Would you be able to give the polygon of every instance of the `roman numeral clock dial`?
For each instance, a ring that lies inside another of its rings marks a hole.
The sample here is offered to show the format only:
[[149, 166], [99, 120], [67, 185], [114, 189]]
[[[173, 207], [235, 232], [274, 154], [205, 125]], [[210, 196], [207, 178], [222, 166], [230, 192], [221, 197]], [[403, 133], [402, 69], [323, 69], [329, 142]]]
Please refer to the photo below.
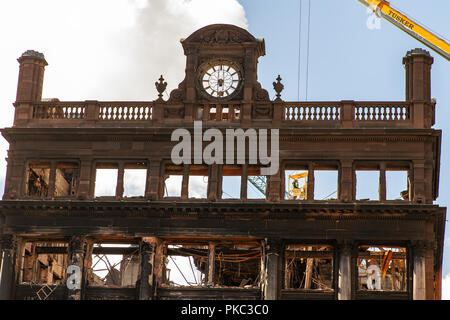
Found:
[[199, 69], [199, 81], [201, 92], [209, 98], [213, 98], [215, 100], [222, 100], [229, 99], [239, 91], [242, 84], [242, 73], [239, 65], [231, 61], [223, 60], [215, 60], [217, 61], [212, 61], [202, 64]]

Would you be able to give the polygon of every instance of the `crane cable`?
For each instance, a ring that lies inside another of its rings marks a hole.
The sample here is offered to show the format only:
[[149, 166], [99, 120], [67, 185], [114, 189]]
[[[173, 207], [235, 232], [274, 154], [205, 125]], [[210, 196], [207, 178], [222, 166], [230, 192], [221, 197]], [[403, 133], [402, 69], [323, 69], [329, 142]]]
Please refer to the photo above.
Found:
[[[309, 100], [308, 99], [308, 93], [309, 71], [309, 62], [310, 40], [310, 35], [311, 13], [311, 0], [308, 0], [308, 18], [307, 22], [308, 26], [307, 37], [307, 45], [306, 52], [307, 50], [306, 63], [306, 73], [305, 94], [305, 101]], [[299, 43], [298, 50], [298, 75], [297, 100], [300, 100], [300, 81], [301, 59], [301, 39], [302, 5], [302, 1], [300, 0], [299, 3], [299, 25], [298, 29], [299, 39], [298, 38]]]
[[299, 23], [298, 30], [299, 28], [298, 35], [298, 39], [299, 43], [298, 48], [298, 78], [297, 95], [297, 99], [299, 102], [300, 98], [300, 74], [301, 50], [301, 28], [302, 8], [302, 2], [303, 1], [299, 0]]
[[308, 101], [308, 87], [309, 69], [309, 61], [310, 35], [310, 26], [311, 8], [311, 0], [309, 0], [308, 3], [308, 24], [307, 43], [307, 60], [306, 65], [307, 63], [306, 70], [306, 85], [305, 100]]

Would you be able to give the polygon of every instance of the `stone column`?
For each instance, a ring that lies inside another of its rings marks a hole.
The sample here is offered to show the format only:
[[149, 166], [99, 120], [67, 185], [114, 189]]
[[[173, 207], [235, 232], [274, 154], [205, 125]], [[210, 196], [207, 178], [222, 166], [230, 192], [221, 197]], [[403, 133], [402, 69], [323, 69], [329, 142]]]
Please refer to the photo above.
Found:
[[118, 167], [118, 172], [116, 189], [116, 193], [115, 195], [116, 199], [119, 199], [123, 197], [124, 187], [124, 164], [123, 162], [119, 162]]
[[338, 245], [339, 260], [338, 279], [338, 300], [351, 300], [351, 298], [352, 268], [351, 263], [352, 259], [352, 244], [349, 242], [343, 242]]
[[210, 241], [209, 246], [208, 267], [208, 277], [207, 282], [208, 286], [214, 286], [215, 278], [215, 250], [216, 246], [215, 243], [211, 242]]
[[353, 160], [341, 160], [340, 173], [340, 185], [339, 189], [340, 193], [339, 195], [339, 199], [344, 202], [352, 202], [354, 198], [355, 190], [355, 185], [353, 167]]
[[221, 188], [221, 171], [222, 165], [214, 164], [213, 164], [208, 167], [209, 177], [208, 182], [208, 186], [207, 199], [211, 201], [216, 201], [216, 200], [221, 198], [222, 193]]
[[426, 300], [426, 262], [425, 264], [426, 256], [426, 245], [424, 241], [417, 241], [413, 246], [413, 300]]
[[247, 184], [249, 183], [248, 180], [248, 164], [243, 164], [241, 167], [241, 182], [240, 199], [243, 200], [247, 199], [247, 194], [248, 188]]
[[314, 174], [314, 163], [310, 162], [308, 165], [308, 169], [307, 188], [307, 200], [314, 200], [315, 183]]
[[252, 108], [253, 89], [253, 85], [256, 80], [256, 68], [255, 61], [254, 50], [251, 46], [247, 46], [244, 50], [245, 50], [244, 64], [245, 74], [243, 88], [243, 102], [241, 105], [241, 125], [244, 127], [249, 127], [252, 121], [252, 116], [251, 112]]
[[279, 292], [281, 288], [281, 268], [282, 244], [280, 239], [269, 238], [266, 242], [266, 248], [265, 252], [266, 256], [265, 263], [266, 268], [264, 277], [265, 281], [264, 286], [264, 300], [277, 300], [279, 297]]
[[379, 200], [381, 201], [385, 201], [386, 199], [387, 194], [386, 183], [386, 163], [382, 162], [381, 161], [379, 168], [380, 172], [379, 179]]
[[54, 198], [55, 194], [56, 174], [56, 161], [54, 160], [53, 159], [50, 163], [50, 169], [49, 178], [48, 191], [47, 198]]
[[164, 191], [163, 192], [164, 184], [163, 178], [161, 172], [161, 166], [162, 162], [161, 159], [149, 159], [149, 165], [147, 171], [146, 194], [146, 198], [150, 200], [157, 200], [161, 197], [163, 197]]
[[12, 300], [13, 298], [12, 294], [13, 294], [14, 281], [15, 277], [14, 273], [15, 251], [16, 246], [15, 239], [14, 235], [0, 235], [0, 243], [1, 249], [0, 253], [1, 257], [0, 268], [0, 300]]
[[165, 273], [164, 275], [165, 269], [164, 265], [165, 257], [165, 244], [161, 239], [157, 238], [152, 238], [152, 243], [154, 248], [154, 253], [153, 276], [153, 291], [152, 294], [156, 297], [158, 288], [165, 280]]
[[284, 199], [284, 186], [281, 185], [281, 180], [282, 182], [281, 175], [282, 171], [280, 168], [277, 173], [268, 177], [266, 181], [267, 181], [266, 192], [266, 200], [276, 202], [280, 201], [280, 199]]
[[181, 199], [184, 200], [188, 200], [189, 196], [189, 165], [185, 164], [183, 167], [182, 187], [181, 190]]
[[7, 170], [5, 180], [5, 185], [3, 199], [17, 199], [25, 194], [25, 183], [22, 183], [22, 179], [26, 180], [27, 176], [24, 169], [26, 168], [26, 161], [24, 158], [10, 155], [10, 157], [6, 158], [7, 162]]
[[144, 238], [141, 243], [141, 248], [140, 252], [141, 256], [141, 263], [140, 276], [138, 288], [138, 296], [139, 300], [151, 300], [153, 295], [152, 293], [153, 275], [153, 264], [154, 260], [153, 249], [153, 245]]
[[425, 161], [423, 160], [413, 160], [413, 188], [414, 192], [412, 198], [413, 198], [413, 202], [420, 203], [424, 203], [426, 202], [425, 195]]
[[84, 200], [88, 199], [93, 198], [94, 194], [95, 182], [95, 171], [92, 167], [93, 163], [91, 158], [81, 158], [79, 172], [79, 179], [77, 193], [77, 199]]
[[73, 235], [69, 243], [68, 258], [67, 281], [67, 300], [81, 300], [82, 296], [82, 288], [85, 288], [84, 283], [86, 280], [83, 276], [85, 273], [84, 267], [84, 263], [86, 251], [86, 246], [87, 246], [85, 237], [81, 235]]
[[[435, 259], [434, 255], [437, 248], [437, 244], [433, 241], [427, 241], [426, 245], [425, 254], [425, 275], [426, 297], [427, 300], [435, 300], [435, 291], [440, 291], [439, 285], [435, 284], [437, 279], [440, 284], [442, 277], [439, 277], [438, 272], [435, 271]], [[433, 227], [427, 226], [427, 229], [433, 229]]]

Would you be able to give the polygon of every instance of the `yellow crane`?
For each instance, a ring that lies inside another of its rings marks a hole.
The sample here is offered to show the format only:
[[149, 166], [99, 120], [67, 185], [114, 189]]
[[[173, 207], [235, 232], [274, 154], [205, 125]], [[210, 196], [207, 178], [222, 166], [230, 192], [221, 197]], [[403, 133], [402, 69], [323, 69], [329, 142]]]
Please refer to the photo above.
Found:
[[289, 175], [288, 180], [288, 199], [292, 199], [305, 200], [307, 197], [307, 180], [308, 174], [309, 173], [306, 172], [297, 174], [291, 175]]
[[388, 1], [380, 0], [357, 0], [367, 7], [371, 8], [378, 17], [381, 17], [388, 21], [413, 37], [436, 52], [449, 61], [450, 61], [450, 45], [443, 39], [437, 36], [423, 27], [419, 24], [399, 11], [391, 7], [390, 3]]

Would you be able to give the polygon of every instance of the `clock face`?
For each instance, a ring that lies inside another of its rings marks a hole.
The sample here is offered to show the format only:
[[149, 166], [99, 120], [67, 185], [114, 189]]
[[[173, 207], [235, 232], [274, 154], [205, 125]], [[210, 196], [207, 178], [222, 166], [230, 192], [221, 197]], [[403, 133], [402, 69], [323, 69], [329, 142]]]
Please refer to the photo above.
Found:
[[218, 99], [224, 99], [229, 98], [235, 94], [236, 94], [242, 82], [240, 69], [238, 65], [230, 61], [223, 60], [219, 60], [214, 62], [208, 62], [200, 67], [200, 75], [199, 81], [204, 92], [209, 96]]

